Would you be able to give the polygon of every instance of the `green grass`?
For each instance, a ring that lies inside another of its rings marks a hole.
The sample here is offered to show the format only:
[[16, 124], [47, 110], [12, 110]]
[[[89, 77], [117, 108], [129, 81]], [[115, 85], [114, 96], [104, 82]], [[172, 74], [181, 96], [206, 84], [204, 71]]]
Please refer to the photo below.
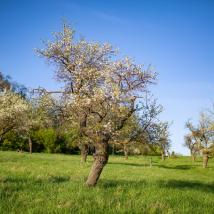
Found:
[[208, 169], [202, 169], [201, 158], [194, 163], [191, 162], [190, 158], [186, 157], [161, 161], [159, 157], [153, 157], [153, 166], [149, 168], [149, 158], [140, 156], [134, 157], [130, 157], [128, 161], [121, 157], [110, 157], [109, 164], [105, 167], [98, 185], [94, 188], [88, 188], [83, 184], [88, 174], [92, 160], [91, 156], [87, 164], [80, 164], [80, 157], [76, 156], [48, 154], [36, 154], [30, 155], [26, 153], [8, 152], [0, 152], [0, 213], [16, 213], [20, 214], [29, 213], [41, 214], [56, 213], [155, 213], [182, 213], [195, 214], [214, 213], [214, 160], [210, 160]]

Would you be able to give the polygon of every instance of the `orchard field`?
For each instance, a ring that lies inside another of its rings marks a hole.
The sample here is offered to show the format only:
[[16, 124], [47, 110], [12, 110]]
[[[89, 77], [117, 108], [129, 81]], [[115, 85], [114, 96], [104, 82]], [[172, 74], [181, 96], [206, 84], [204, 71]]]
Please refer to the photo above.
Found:
[[165, 213], [214, 213], [214, 160], [210, 158], [208, 168], [202, 168], [202, 161], [199, 157], [194, 164], [189, 157], [182, 157], [161, 161], [160, 157], [152, 157], [152, 167], [150, 167], [150, 157], [137, 156], [133, 156], [126, 160], [121, 156], [110, 156], [109, 162], [105, 168], [97, 185], [95, 188], [86, 187], [84, 183], [88, 175], [92, 161], [92, 157], [89, 158], [86, 164], [81, 164], [79, 155], [43, 154], [33, 154], [13, 152], [0, 152], [0, 213], [33, 213], [37, 214], [60, 213]]

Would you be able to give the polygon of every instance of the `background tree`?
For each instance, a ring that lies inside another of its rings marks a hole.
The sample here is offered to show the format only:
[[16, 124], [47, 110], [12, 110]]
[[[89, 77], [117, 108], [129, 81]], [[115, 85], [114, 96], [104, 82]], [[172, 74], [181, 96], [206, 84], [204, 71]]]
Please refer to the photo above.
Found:
[[188, 134], [184, 136], [184, 143], [185, 141], [184, 146], [186, 146], [190, 151], [190, 152], [192, 159], [193, 163], [195, 161], [197, 154], [199, 150], [199, 144], [198, 144], [196, 140], [195, 142], [195, 138], [189, 134]]
[[[42, 134], [43, 132], [43, 136], [47, 136], [51, 137], [50, 133], [52, 133], [53, 138], [51, 139], [55, 139], [55, 132], [52, 128], [54, 123], [54, 119], [55, 119], [53, 114], [55, 103], [54, 99], [49, 95], [45, 94], [36, 98], [32, 98], [28, 100], [28, 104], [29, 106], [27, 114], [25, 116], [25, 122], [22, 127], [19, 128], [19, 132], [27, 137], [29, 145], [29, 150], [30, 154], [32, 153], [33, 149], [32, 140], [32, 136], [33, 132], [40, 131], [38, 136], [40, 136], [40, 139], [42, 139]], [[47, 149], [49, 151], [53, 151], [48, 148], [52, 145], [47, 145], [47, 140], [43, 138], [43, 143]], [[49, 134], [45, 135], [44, 130], [46, 130]]]
[[191, 122], [187, 122], [187, 128], [189, 129], [191, 137], [195, 142], [195, 148], [198, 148], [201, 152], [203, 155], [203, 167], [206, 168], [208, 164], [209, 156], [210, 156], [212, 152], [211, 152], [214, 141], [214, 131], [212, 127], [213, 127], [213, 122], [209, 115], [205, 113], [201, 113], [200, 116], [198, 124], [195, 127]]
[[0, 92], [5, 92], [10, 90], [11, 88], [10, 77], [8, 76], [4, 76], [4, 75], [1, 71], [0, 73]]
[[123, 128], [116, 133], [112, 138], [111, 143], [116, 144], [118, 144], [122, 146], [122, 149], [126, 160], [128, 159], [129, 151], [130, 147], [137, 143], [137, 141], [139, 141], [141, 129], [140, 131], [140, 125], [137, 116], [133, 114], [126, 122]]
[[28, 96], [27, 95], [28, 90], [27, 89], [25, 86], [16, 82], [12, 81], [12, 78], [9, 76], [7, 75], [6, 77], [1, 71], [0, 73], [0, 92], [6, 92], [10, 91], [20, 95], [24, 97]]
[[200, 150], [200, 133], [196, 130], [191, 122], [192, 121], [187, 121], [186, 125], [184, 126], [189, 129], [190, 133], [184, 136], [184, 146], [186, 146], [190, 151], [191, 156], [193, 161], [195, 161], [196, 157]]
[[147, 133], [148, 133], [148, 135], [149, 141], [151, 141], [155, 146], [157, 150], [158, 148], [161, 154], [161, 159], [164, 160], [165, 160], [166, 153], [169, 153], [170, 146], [169, 129], [169, 123], [167, 122], [158, 121], [151, 124]]
[[25, 122], [25, 115], [27, 114], [29, 107], [29, 106], [26, 100], [18, 94], [10, 91], [8, 92], [2, 93], [0, 96], [0, 139], [7, 133], [12, 130], [15, 130], [20, 128]]
[[68, 145], [70, 144], [74, 144], [72, 145], [75, 146], [79, 148], [81, 156], [81, 163], [86, 163], [87, 157], [89, 153], [90, 149], [90, 148], [92, 145], [92, 144], [89, 138], [83, 134], [79, 128], [78, 124], [74, 121], [72, 115], [72, 111], [71, 114], [67, 114], [67, 118], [68, 117], [70, 118], [67, 120], [65, 119], [63, 123], [63, 128], [61, 128], [69, 134], [66, 136], [71, 136], [67, 138], [68, 140]]
[[[139, 113], [140, 114], [133, 114], [126, 122], [123, 128], [118, 132], [117, 131], [117, 136], [113, 136], [114, 142], [115, 142], [123, 145], [123, 149], [124, 153], [126, 159], [128, 159], [128, 155], [130, 148], [135, 147], [139, 147], [143, 145], [144, 145], [144, 148], [148, 148], [152, 146], [154, 146], [154, 142], [152, 141], [148, 138], [148, 133], [150, 129], [151, 132], [150, 126], [155, 122], [159, 121], [158, 117], [159, 115], [162, 111], [162, 106], [158, 104], [157, 105], [157, 101], [152, 99], [152, 96], [149, 97], [147, 91], [146, 94], [144, 102], [141, 101], [141, 109]], [[146, 144], [149, 145], [145, 147]]]
[[205, 113], [201, 113], [200, 116], [198, 128], [198, 132], [200, 140], [200, 146], [203, 156], [203, 167], [206, 168], [208, 164], [209, 156], [210, 154], [211, 156], [211, 149], [214, 142], [214, 133], [212, 127], [213, 122], [210, 119]]

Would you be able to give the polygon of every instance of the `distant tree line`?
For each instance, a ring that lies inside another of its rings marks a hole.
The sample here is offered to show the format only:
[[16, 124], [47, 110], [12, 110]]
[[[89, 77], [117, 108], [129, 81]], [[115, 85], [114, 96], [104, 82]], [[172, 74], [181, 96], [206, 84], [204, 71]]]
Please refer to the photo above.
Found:
[[[70, 121], [65, 120], [66, 115], [62, 115], [62, 106], [57, 105], [57, 100], [55, 99], [47, 93], [39, 94], [33, 96], [26, 87], [17, 83], [12, 81], [11, 77], [5, 76], [0, 71], [0, 100], [1, 110], [0, 149], [5, 150], [25, 151], [30, 153], [35, 152], [61, 153], [72, 154], [77, 154], [81, 153], [82, 157], [82, 162], [85, 162], [88, 154], [93, 154], [94, 150], [93, 145], [87, 141], [83, 144], [79, 143], [80, 134], [77, 128], [72, 125], [67, 125]], [[111, 154], [118, 155], [124, 155], [127, 160], [129, 155], [162, 155], [162, 160], [168, 152], [170, 144], [169, 140], [168, 131], [167, 123], [156, 122], [156, 116], [162, 111], [162, 107], [157, 105], [155, 100], [148, 105], [149, 99], [147, 99], [147, 106], [145, 106], [142, 112], [145, 117], [134, 115], [125, 125], [118, 135], [113, 137], [110, 143], [109, 150]], [[154, 121], [153, 123], [148, 123], [147, 120]], [[155, 129], [157, 133], [155, 135]]]

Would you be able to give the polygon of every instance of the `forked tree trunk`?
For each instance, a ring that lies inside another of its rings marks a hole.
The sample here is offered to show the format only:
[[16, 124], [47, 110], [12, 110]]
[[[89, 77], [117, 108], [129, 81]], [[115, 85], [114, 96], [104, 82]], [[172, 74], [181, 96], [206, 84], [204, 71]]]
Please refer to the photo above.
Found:
[[93, 163], [88, 177], [86, 183], [87, 186], [91, 187], [95, 186], [105, 165], [107, 164], [109, 155], [108, 152], [108, 142], [104, 142], [104, 141], [97, 144], [96, 144], [95, 148], [94, 161]]
[[28, 139], [29, 147], [29, 153], [32, 154], [32, 141], [30, 135]]
[[129, 152], [128, 148], [125, 144], [124, 146], [124, 155], [126, 160], [128, 160], [128, 156]]
[[89, 146], [85, 144], [86, 145], [82, 145], [81, 148], [81, 163], [85, 163], [86, 162], [89, 151]]
[[203, 154], [203, 168], [206, 168], [208, 164], [209, 157], [208, 154]]

